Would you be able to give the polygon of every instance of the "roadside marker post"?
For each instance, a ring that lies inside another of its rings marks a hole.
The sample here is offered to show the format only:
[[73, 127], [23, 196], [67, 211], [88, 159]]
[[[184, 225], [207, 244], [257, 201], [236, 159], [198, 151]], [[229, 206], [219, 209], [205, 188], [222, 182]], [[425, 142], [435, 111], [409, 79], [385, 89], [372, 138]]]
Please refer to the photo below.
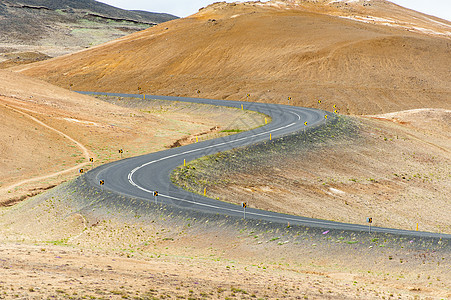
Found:
[[89, 160], [91, 163], [91, 167], [93, 170], [94, 167], [94, 163], [93, 165], [94, 159], [93, 158], [89, 158]]
[[241, 104], [241, 110], [244, 110], [243, 104]]
[[305, 124], [304, 129], [304, 135], [306, 135], [306, 128], [308, 124], [307, 120], [305, 123], [304, 121], [304, 126]]
[[206, 196], [206, 195], [207, 190], [205, 186], [204, 191], [204, 196]]
[[265, 116], [265, 126], [267, 123], [267, 118]]
[[104, 180], [100, 180], [99, 184], [100, 184], [102, 192], [103, 192], [103, 185], [105, 184]]
[[123, 149], [119, 149], [118, 152], [120, 153], [121, 157], [122, 160], [123, 156]]
[[184, 165], [186, 168], [186, 159], [184, 159]]
[[416, 223], [416, 231], [420, 230], [419, 229], [419, 223]]
[[249, 92], [246, 96], [247, 98], [247, 100], [249, 100], [250, 96]]
[[84, 173], [84, 169], [80, 169], [79, 172], [79, 173], [83, 174], [81, 173]]
[[143, 100], [147, 99], [146, 98], [146, 95], [144, 93], [143, 95]]
[[288, 97], [288, 105], [290, 105], [290, 100], [293, 98], [289, 97]]
[[198, 141], [198, 137], [196, 135], [196, 144]]
[[369, 224], [369, 233], [371, 233], [371, 229], [372, 219], [370, 216], [368, 219], [367, 217], [367, 221]]
[[154, 196], [155, 204], [158, 204], [158, 191], [154, 191]]
[[242, 204], [244, 215], [244, 219], [246, 219], [246, 210], [247, 204], [248, 203], [244, 202]]
[[272, 139], [272, 134], [270, 132], [270, 142]]

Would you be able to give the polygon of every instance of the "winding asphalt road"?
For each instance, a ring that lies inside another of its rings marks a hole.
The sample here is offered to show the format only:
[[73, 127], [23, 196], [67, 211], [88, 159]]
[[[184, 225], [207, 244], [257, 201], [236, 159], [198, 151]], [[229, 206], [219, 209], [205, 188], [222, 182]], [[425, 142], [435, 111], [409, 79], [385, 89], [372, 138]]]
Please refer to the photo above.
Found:
[[[172, 184], [170, 178], [170, 173], [176, 168], [186, 162], [208, 155], [269, 140], [271, 135], [273, 139], [292, 134], [298, 133], [309, 127], [318, 126], [326, 122], [325, 115], [328, 115], [329, 119], [333, 118], [332, 114], [321, 110], [283, 105], [233, 101], [146, 95], [146, 99], [155, 99], [177, 101], [232, 107], [240, 109], [242, 104], [245, 110], [253, 110], [267, 115], [272, 118], [272, 122], [264, 126], [248, 131], [220, 138], [166, 150], [137, 157], [129, 158], [103, 165], [92, 170], [86, 174], [91, 184], [100, 187], [100, 180], [104, 181], [102, 188], [118, 194], [145, 199], [167, 205], [171, 205], [179, 208], [193, 210], [211, 214], [221, 214], [240, 217], [244, 217], [244, 210], [241, 206], [219, 201], [186, 191]], [[368, 225], [357, 225], [303, 217], [260, 210], [248, 207], [245, 212], [247, 219], [265, 220], [270, 222], [323, 228], [327, 230], [339, 230], [362, 231], [368, 232]], [[451, 235], [426, 232], [401, 230], [388, 228], [372, 227], [370, 231], [390, 234], [451, 239]], [[96, 94], [113, 96], [143, 98], [143, 95], [107, 93], [79, 92], [85, 94]], [[154, 196], [154, 191], [158, 191], [158, 197]]]

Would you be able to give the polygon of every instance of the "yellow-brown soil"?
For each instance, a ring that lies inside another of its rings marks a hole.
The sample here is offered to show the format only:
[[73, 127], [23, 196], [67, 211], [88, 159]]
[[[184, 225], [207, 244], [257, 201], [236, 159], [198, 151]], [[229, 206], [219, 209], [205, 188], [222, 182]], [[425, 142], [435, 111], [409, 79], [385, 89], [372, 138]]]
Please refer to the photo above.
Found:
[[316, 107], [317, 99], [322, 99], [325, 108], [330, 109], [335, 103], [342, 114], [377, 114], [417, 108], [449, 108], [450, 90], [450, 46], [451, 26], [449, 22], [411, 11], [383, 1], [361, 1], [347, 5], [320, 3], [313, 4], [306, 1], [269, 2], [267, 3], [215, 4], [190, 17], [169, 22], [141, 32], [84, 51], [43, 62], [16, 68], [25, 74], [40, 78], [66, 88], [71, 84], [78, 90], [129, 92], [137, 92], [139, 87], [144, 93], [184, 96], [197, 96], [221, 99], [245, 99], [249, 92], [251, 101], [287, 103], [287, 97], [292, 97], [291, 104]]

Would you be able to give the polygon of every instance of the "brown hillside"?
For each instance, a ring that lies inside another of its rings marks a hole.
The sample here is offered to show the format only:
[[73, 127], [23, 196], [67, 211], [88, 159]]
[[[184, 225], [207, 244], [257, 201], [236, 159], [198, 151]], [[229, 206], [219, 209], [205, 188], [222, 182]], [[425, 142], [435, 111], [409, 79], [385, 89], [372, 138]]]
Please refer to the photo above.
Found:
[[338, 104], [341, 113], [358, 114], [376, 114], [418, 108], [448, 108], [451, 91], [450, 77], [451, 53], [451, 23], [406, 9], [385, 1], [333, 2], [311, 3], [307, 1], [279, 1], [266, 3], [215, 4], [190, 17], [169, 22], [91, 49], [48, 61], [17, 68], [24, 73], [67, 88], [72, 83], [77, 90], [135, 92], [140, 88], [146, 93], [185, 96], [196, 96], [226, 99], [244, 99], [249, 92], [253, 101], [286, 103], [288, 95], [293, 98], [292, 104], [317, 107], [317, 99], [323, 99], [323, 108], [331, 109], [332, 104]]

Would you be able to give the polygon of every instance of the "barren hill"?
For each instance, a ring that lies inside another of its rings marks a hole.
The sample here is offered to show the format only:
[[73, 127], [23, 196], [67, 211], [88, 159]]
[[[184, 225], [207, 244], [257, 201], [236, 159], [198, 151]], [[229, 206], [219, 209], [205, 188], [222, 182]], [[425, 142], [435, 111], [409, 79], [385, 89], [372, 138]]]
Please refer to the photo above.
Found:
[[248, 92], [252, 101], [287, 103], [287, 97], [293, 97], [290, 104], [318, 107], [317, 99], [323, 99], [322, 107], [330, 110], [336, 103], [341, 113], [358, 114], [373, 114], [420, 108], [448, 108], [451, 91], [450, 77], [451, 53], [451, 23], [446, 21], [409, 10], [385, 1], [271, 1], [264, 3], [216, 3], [187, 18], [175, 20], [75, 54], [27, 66], [20, 69], [25, 74], [37, 77], [66, 88], [72, 84], [78, 90], [135, 92], [139, 90], [146, 93], [183, 96], [195, 96], [229, 99], [245, 99]]
[[[100, 44], [134, 32], [142, 30], [163, 22], [177, 18], [168, 14], [139, 11], [127, 11], [92, 0], [22, 0], [16, 1], [0, 0], [0, 53], [6, 53], [13, 54], [13, 56], [0, 56], [0, 68], [2, 68], [22, 62], [29, 62], [48, 58], [44, 55], [34, 55], [31, 59], [29, 54], [23, 54], [23, 52], [40, 52], [52, 57], [73, 52], [94, 45]], [[1, 63], [2, 60], [9, 60], [9, 63]]]

